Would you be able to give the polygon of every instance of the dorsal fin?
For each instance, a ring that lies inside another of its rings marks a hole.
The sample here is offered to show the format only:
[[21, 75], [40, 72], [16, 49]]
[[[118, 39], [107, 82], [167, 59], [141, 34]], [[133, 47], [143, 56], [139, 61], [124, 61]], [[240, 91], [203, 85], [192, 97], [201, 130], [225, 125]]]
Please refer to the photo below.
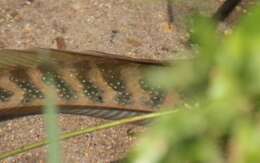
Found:
[[7, 68], [13, 68], [19, 66], [32, 68], [37, 66], [40, 64], [47, 62], [50, 64], [58, 64], [61, 62], [65, 62], [66, 60], [81, 59], [89, 59], [87, 60], [96, 59], [105, 59], [107, 63], [108, 62], [117, 60], [123, 62], [130, 62], [144, 64], [163, 65], [168, 63], [166, 61], [162, 61], [146, 59], [139, 59], [131, 57], [121, 56], [119, 55], [102, 52], [90, 50], [83, 52], [84, 53], [68, 51], [51, 49], [35, 48], [34, 49], [24, 50], [20, 50], [6, 49], [0, 50], [0, 71]]

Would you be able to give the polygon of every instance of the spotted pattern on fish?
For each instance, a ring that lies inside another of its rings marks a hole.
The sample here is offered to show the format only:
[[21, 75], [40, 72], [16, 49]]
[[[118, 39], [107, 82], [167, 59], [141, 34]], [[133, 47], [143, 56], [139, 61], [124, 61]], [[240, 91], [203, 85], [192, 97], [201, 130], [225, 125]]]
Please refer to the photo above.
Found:
[[42, 80], [45, 84], [50, 85], [54, 85], [55, 87], [59, 98], [67, 100], [77, 99], [77, 97], [76, 93], [68, 83], [63, 79], [61, 75], [59, 75], [56, 71], [52, 70], [47, 70], [43, 68], [41, 68], [42, 74], [43, 72], [42, 79]]
[[[45, 104], [44, 97], [46, 97], [49, 89], [55, 89], [58, 97], [57, 105], [62, 113], [83, 114], [102, 118], [115, 119], [141, 114], [154, 112], [158, 107], [167, 105], [172, 103], [174, 96], [167, 94], [158, 87], [151, 87], [146, 80], [144, 75], [146, 70], [151, 68], [157, 68], [161, 69], [163, 66], [154, 62], [133, 59], [121, 57], [101, 52], [78, 53], [48, 49], [38, 49], [35, 51], [0, 50], [0, 59], [5, 58], [7, 67], [0, 69], [0, 119], [4, 116], [14, 115], [18, 113], [21, 114], [39, 113]], [[11, 61], [19, 57], [19, 62], [13, 62]], [[49, 58], [44, 59], [45, 54]]]
[[2, 102], [6, 102], [10, 100], [10, 98], [15, 94], [13, 92], [3, 88], [0, 88], [0, 101]]
[[96, 84], [92, 81], [90, 75], [89, 77], [89, 72], [91, 69], [90, 63], [86, 62], [82, 62], [75, 65], [76, 71], [77, 69], [76, 76], [76, 77], [82, 85], [83, 87], [83, 91], [84, 95], [90, 99], [91, 100], [98, 103], [103, 103], [103, 99], [102, 95], [103, 91], [95, 85]]
[[148, 82], [143, 79], [141, 79], [140, 78], [139, 83], [142, 89], [148, 92], [150, 97], [150, 100], [145, 102], [147, 104], [153, 107], [157, 107], [156, 108], [160, 107], [160, 106], [164, 101], [166, 96], [166, 92], [160, 89], [160, 87], [151, 87], [148, 83]]
[[25, 70], [21, 69], [18, 69], [13, 71], [9, 74], [11, 74], [9, 78], [10, 81], [15, 83], [18, 87], [24, 91], [24, 97], [23, 97], [21, 102], [23, 103], [27, 103], [31, 102], [36, 99], [43, 99], [44, 97], [44, 96], [40, 89], [32, 82], [30, 78], [27, 74]]
[[117, 97], [116, 95], [115, 101], [119, 103], [120, 104], [124, 105], [129, 104], [132, 102], [131, 99], [132, 94], [127, 90], [125, 82], [121, 78], [121, 74], [120, 67], [116, 67], [112, 65], [104, 64], [99, 64], [98, 66], [101, 72], [103, 77], [108, 85], [115, 91], [117, 92]]

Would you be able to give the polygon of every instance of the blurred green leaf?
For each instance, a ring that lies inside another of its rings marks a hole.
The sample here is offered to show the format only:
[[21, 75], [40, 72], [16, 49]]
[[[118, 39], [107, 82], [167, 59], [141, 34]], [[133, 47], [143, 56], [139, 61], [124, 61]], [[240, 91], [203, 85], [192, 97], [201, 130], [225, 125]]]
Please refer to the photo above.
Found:
[[60, 133], [60, 130], [58, 126], [58, 118], [57, 109], [55, 103], [55, 94], [54, 92], [50, 92], [47, 97], [46, 100], [46, 105], [44, 109], [44, 117], [47, 130], [48, 139], [49, 143], [48, 148], [48, 162], [51, 163], [60, 163], [61, 161], [61, 153], [59, 137]]
[[149, 80], [153, 84], [160, 84], [165, 88], [169, 90], [173, 89], [179, 91], [184, 97], [183, 105], [179, 105], [179, 112], [168, 117], [163, 118], [142, 137], [130, 156], [130, 162], [150, 162], [154, 163], [161, 162], [169, 163], [173, 162], [182, 163], [209, 163], [234, 162], [243, 163], [260, 162], [260, 132], [259, 128], [260, 90], [260, 50], [260, 26], [258, 22], [260, 19], [260, 10], [258, 6], [245, 16], [238, 27], [236, 27], [231, 35], [227, 36], [222, 35], [216, 32], [216, 24], [206, 18], [200, 17], [194, 17], [192, 24], [193, 24], [191, 41], [194, 45], [193, 50], [197, 51], [195, 59], [186, 62], [174, 63], [172, 67], [167, 69], [158, 71], [152, 70], [150, 74], [155, 75]]

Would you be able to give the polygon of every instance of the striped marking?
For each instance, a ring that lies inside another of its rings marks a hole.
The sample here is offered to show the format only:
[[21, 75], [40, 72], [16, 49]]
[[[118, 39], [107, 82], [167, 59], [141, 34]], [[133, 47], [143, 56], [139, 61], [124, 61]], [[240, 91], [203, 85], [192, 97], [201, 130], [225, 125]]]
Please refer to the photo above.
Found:
[[42, 75], [42, 81], [46, 84], [50, 86], [52, 86], [51, 85], [55, 87], [59, 98], [67, 100], [77, 99], [78, 98], [75, 91], [72, 88], [62, 77], [62, 76], [57, 73], [57, 72], [53, 70], [49, 70], [42, 68], [41, 67]]
[[91, 116], [99, 118], [109, 119], [114, 120], [129, 117], [139, 115], [144, 113], [142, 113], [129, 111], [123, 110], [113, 110], [95, 109], [91, 108], [81, 109], [73, 109], [66, 108], [68, 109], [61, 109], [61, 113], [68, 114], [75, 114], [82, 115]]
[[14, 83], [24, 92], [23, 97], [21, 102], [24, 103], [29, 103], [35, 100], [36, 99], [43, 99], [44, 97], [43, 93], [38, 88], [32, 81], [28, 75], [27, 74], [25, 70], [21, 69], [16, 69], [18, 70], [15, 70], [10, 73], [9, 80]]
[[151, 106], [155, 108], [159, 108], [164, 101], [165, 101], [166, 93], [166, 92], [161, 90], [160, 87], [153, 87], [148, 84], [148, 82], [143, 79], [140, 79], [139, 81], [140, 87], [144, 90], [149, 93], [150, 98], [149, 100], [145, 102], [145, 104]]
[[117, 93], [115, 100], [118, 104], [125, 105], [130, 104], [132, 101], [132, 94], [127, 90], [125, 82], [121, 78], [121, 73], [120, 68], [117, 64], [117, 66], [105, 64], [103, 63], [104, 64], [99, 64], [98, 67], [100, 70], [104, 79], [109, 86]]
[[89, 62], [80, 62], [82, 63], [78, 63], [75, 65], [76, 71], [75, 77], [76, 75], [76, 77], [79, 81], [83, 87], [83, 91], [84, 95], [94, 102], [99, 103], [103, 103], [104, 101], [102, 96], [103, 92], [91, 79], [90, 73], [89, 73], [92, 68]]
[[0, 87], [0, 101], [2, 102], [6, 102], [10, 100], [10, 99], [14, 94], [14, 92], [4, 89]]

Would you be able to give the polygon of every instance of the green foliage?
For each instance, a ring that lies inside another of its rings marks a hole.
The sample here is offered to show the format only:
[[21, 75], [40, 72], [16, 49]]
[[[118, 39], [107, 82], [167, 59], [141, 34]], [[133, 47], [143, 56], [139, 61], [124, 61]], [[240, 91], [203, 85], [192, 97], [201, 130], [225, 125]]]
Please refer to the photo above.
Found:
[[198, 17], [193, 20], [192, 37], [192, 41], [197, 45], [193, 48], [198, 52], [195, 59], [191, 61], [176, 63], [170, 68], [161, 72], [156, 72], [156, 77], [152, 79], [152, 83], [161, 84], [167, 89], [177, 90], [183, 93], [190, 98], [185, 98], [184, 105], [180, 106], [179, 110], [176, 114], [161, 118], [156, 125], [142, 137], [135, 150], [131, 153], [130, 162], [141, 163], [173, 162], [180, 163], [212, 163], [231, 162], [242, 163], [246, 162], [255, 163], [260, 162], [260, 128], [259, 124], [260, 90], [260, 27], [258, 20], [260, 20], [260, 9], [258, 7], [253, 10], [242, 20], [240, 25], [228, 36], [223, 36], [217, 32], [215, 23], [205, 18]]
[[55, 105], [55, 94], [54, 92], [50, 92], [47, 97], [46, 101], [46, 105], [44, 110], [45, 112], [44, 116], [47, 130], [48, 140], [49, 143], [48, 148], [48, 162], [51, 163], [57, 163], [61, 162], [61, 153], [60, 146], [59, 142], [60, 130], [58, 126], [58, 120], [57, 109]]

